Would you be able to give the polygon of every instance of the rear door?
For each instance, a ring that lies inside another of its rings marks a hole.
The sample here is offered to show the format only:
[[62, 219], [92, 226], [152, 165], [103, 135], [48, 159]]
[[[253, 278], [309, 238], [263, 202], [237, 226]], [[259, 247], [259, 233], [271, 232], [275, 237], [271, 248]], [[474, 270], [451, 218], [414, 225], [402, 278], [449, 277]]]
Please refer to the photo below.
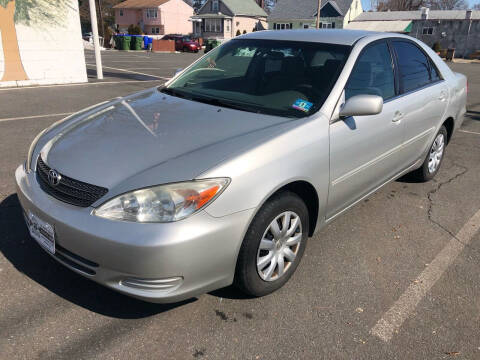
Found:
[[400, 89], [402, 106], [401, 115], [405, 124], [405, 137], [402, 152], [406, 166], [415, 163], [425, 152], [429, 147], [438, 125], [443, 119], [448, 103], [448, 87], [431, 60], [413, 41], [401, 39], [392, 41], [392, 46], [395, 51], [400, 83]]
[[400, 152], [404, 134], [404, 124], [398, 116], [401, 104], [397, 100], [398, 90], [395, 76], [393, 55], [387, 42], [383, 40], [368, 45], [359, 56], [344, 90], [345, 101], [352, 96], [366, 94], [383, 96], [384, 102], [383, 110], [380, 114], [371, 116], [357, 116], [339, 120], [330, 125], [330, 172], [331, 176], [327, 215], [328, 220], [364, 196], [390, 179], [401, 170], [402, 160]]

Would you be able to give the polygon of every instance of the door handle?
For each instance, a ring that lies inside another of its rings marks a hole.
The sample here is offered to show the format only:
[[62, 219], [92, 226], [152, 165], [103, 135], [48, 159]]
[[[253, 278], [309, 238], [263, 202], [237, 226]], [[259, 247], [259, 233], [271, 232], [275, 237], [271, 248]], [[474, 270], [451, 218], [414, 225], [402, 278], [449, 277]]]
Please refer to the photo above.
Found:
[[442, 91], [439, 96], [438, 99], [438, 100], [442, 101], [442, 102], [447, 100], [447, 93], [444, 91]]
[[392, 122], [397, 123], [399, 123], [404, 117], [403, 113], [399, 112], [401, 111], [396, 111], [392, 120]]

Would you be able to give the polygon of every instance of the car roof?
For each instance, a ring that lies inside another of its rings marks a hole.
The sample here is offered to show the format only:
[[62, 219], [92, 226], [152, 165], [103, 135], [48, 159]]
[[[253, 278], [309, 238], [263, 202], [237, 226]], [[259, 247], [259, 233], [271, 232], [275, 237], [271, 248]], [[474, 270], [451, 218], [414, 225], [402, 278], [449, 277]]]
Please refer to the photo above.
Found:
[[377, 36], [383, 33], [369, 31], [357, 30], [335, 29], [303, 29], [299, 30], [274, 30], [254, 32], [237, 37], [239, 39], [253, 39], [276, 40], [311, 42], [346, 45], [352, 45], [359, 40], [365, 37], [372, 36]]

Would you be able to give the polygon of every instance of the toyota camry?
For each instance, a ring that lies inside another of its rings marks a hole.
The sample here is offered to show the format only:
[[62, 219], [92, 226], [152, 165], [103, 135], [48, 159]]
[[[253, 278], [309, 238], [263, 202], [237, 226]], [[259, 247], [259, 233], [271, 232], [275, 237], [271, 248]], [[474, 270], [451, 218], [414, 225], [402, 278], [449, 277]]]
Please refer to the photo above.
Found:
[[70, 269], [103, 285], [128, 295], [152, 302], [175, 302], [233, 284], [251, 296], [263, 296], [280, 288], [291, 278], [300, 262], [309, 238], [339, 215], [389, 182], [409, 173], [422, 181], [428, 181], [437, 174], [452, 136], [461, 125], [466, 111], [467, 80], [463, 75], [453, 72], [428, 46], [405, 35], [341, 30], [288, 30], [258, 32], [238, 37], [213, 50], [161, 86], [93, 106], [58, 122], [41, 132], [32, 143], [25, 163], [16, 170], [17, 191], [31, 236], [55, 259]]

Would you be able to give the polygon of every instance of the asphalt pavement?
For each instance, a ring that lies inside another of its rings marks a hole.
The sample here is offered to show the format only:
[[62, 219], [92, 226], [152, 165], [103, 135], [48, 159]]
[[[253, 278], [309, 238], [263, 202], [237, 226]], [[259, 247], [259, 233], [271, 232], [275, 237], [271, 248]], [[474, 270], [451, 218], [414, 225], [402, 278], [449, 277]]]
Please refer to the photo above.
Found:
[[437, 178], [430, 183], [414, 183], [406, 177], [386, 186], [344, 214], [309, 240], [305, 255], [296, 273], [284, 288], [264, 298], [250, 299], [230, 287], [174, 305], [150, 304], [129, 298], [89, 281], [56, 263], [28, 235], [16, 195], [13, 176], [15, 168], [25, 160], [29, 144], [39, 131], [70, 113], [93, 104], [161, 84], [179, 68], [185, 67], [200, 56], [193, 54], [151, 54], [143, 52], [103, 52], [105, 80], [96, 81], [93, 52], [86, 51], [89, 84], [7, 89], [0, 90], [0, 359], [331, 359], [480, 359], [480, 233], [474, 231], [480, 224], [480, 64], [451, 64], [454, 70], [466, 74], [469, 79], [469, 112], [463, 126], [448, 146], [445, 159]]

